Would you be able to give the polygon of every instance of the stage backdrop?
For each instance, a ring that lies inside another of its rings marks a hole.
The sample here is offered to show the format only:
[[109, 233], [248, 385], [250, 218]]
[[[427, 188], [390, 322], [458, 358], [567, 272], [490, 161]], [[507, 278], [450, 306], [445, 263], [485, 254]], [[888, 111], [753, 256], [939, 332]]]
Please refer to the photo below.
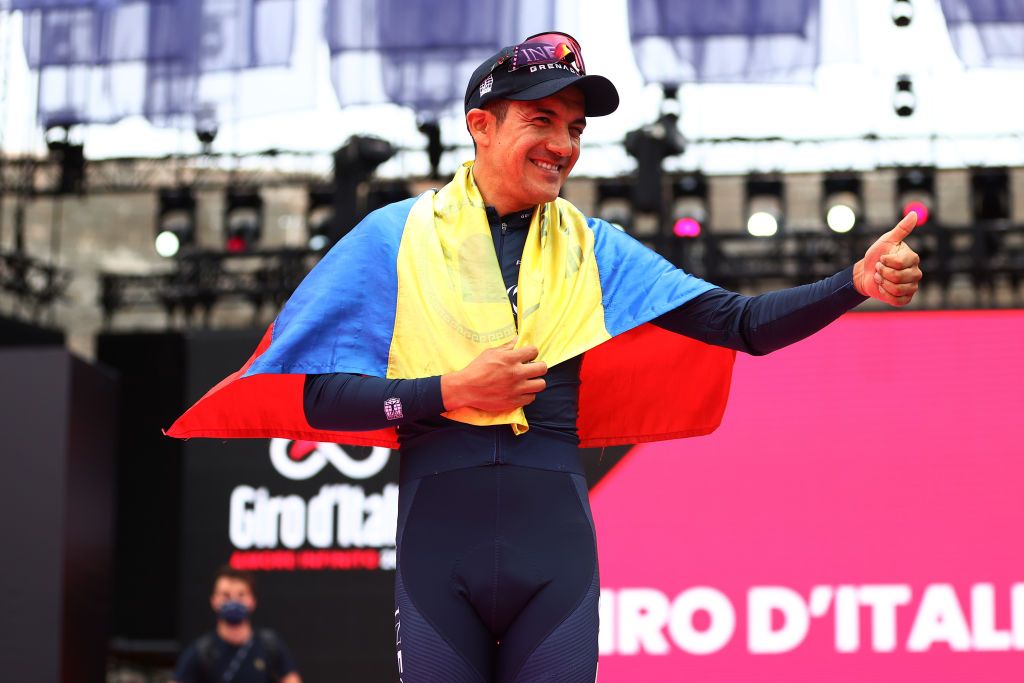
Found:
[[602, 588], [601, 682], [698, 681], [960, 682], [1019, 681], [1024, 671], [1024, 452], [1024, 312], [978, 312], [851, 314], [811, 339], [764, 358], [739, 357], [731, 402], [720, 430], [708, 438], [638, 446], [591, 493], [599, 535]]

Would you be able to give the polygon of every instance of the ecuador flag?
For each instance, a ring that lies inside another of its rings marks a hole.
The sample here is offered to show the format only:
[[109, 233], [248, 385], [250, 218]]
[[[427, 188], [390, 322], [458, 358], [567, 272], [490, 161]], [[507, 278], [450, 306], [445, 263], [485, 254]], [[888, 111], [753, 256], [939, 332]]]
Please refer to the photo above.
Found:
[[[398, 448], [395, 430], [340, 432], [316, 430], [307, 423], [303, 410], [304, 375], [341, 372], [392, 378], [426, 377], [460, 370], [484, 350], [518, 335], [517, 345], [533, 344], [549, 367], [583, 353], [578, 423], [581, 447], [618, 445], [707, 434], [720, 424], [728, 395], [734, 352], [701, 343], [645, 323], [712, 288], [710, 284], [689, 275], [604, 221], [586, 217], [562, 198], [535, 208], [521, 262], [517, 298], [518, 320], [513, 316], [489, 233], [484, 206], [467, 163], [446, 187], [372, 212], [325, 256], [294, 292], [246, 364], [210, 390], [166, 432], [172, 437], [278, 437]], [[507, 424], [518, 434], [530, 428], [521, 408], [502, 415], [465, 408], [445, 414], [448, 418], [478, 425]]]

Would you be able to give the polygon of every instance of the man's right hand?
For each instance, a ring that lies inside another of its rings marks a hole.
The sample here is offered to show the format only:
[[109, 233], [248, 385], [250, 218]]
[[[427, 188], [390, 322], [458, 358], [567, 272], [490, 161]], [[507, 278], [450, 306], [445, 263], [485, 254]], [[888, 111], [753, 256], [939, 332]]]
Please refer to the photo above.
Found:
[[447, 411], [465, 407], [471, 407], [490, 412], [506, 412], [533, 402], [537, 393], [546, 388], [545, 380], [540, 378], [548, 371], [545, 362], [531, 362], [539, 355], [536, 346], [525, 346], [519, 349], [513, 349], [516, 340], [514, 339], [501, 346], [485, 350], [463, 369], [441, 376], [442, 398]]

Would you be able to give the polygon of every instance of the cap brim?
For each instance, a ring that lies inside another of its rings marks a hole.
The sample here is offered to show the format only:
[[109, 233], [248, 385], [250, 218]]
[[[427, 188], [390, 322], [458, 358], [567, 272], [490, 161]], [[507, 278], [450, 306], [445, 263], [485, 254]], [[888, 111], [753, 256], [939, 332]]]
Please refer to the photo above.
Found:
[[589, 117], [608, 115], [615, 111], [619, 104], [619, 97], [616, 89], [612, 82], [604, 76], [596, 75], [554, 78], [529, 87], [513, 94], [503, 95], [504, 99], [524, 101], [530, 101], [544, 98], [571, 86], [577, 87], [583, 92], [585, 100], [585, 115]]

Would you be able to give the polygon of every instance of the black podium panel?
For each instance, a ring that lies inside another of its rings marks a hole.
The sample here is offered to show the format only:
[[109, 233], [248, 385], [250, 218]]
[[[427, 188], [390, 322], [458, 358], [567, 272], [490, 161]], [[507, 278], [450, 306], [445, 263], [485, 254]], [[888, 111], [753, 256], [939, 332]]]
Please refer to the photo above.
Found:
[[0, 347], [25, 347], [64, 346], [64, 334], [60, 331], [28, 323], [6, 316], [0, 315]]
[[114, 376], [75, 358], [61, 348], [33, 349], [0, 349], [0, 434], [3, 462], [8, 475], [0, 479], [4, 513], [0, 515], [0, 536], [3, 540], [5, 561], [0, 564], [0, 581], [6, 596], [0, 620], [0, 670], [5, 680], [78, 682], [104, 679], [111, 587], [113, 471], [112, 450], [116, 418]]

